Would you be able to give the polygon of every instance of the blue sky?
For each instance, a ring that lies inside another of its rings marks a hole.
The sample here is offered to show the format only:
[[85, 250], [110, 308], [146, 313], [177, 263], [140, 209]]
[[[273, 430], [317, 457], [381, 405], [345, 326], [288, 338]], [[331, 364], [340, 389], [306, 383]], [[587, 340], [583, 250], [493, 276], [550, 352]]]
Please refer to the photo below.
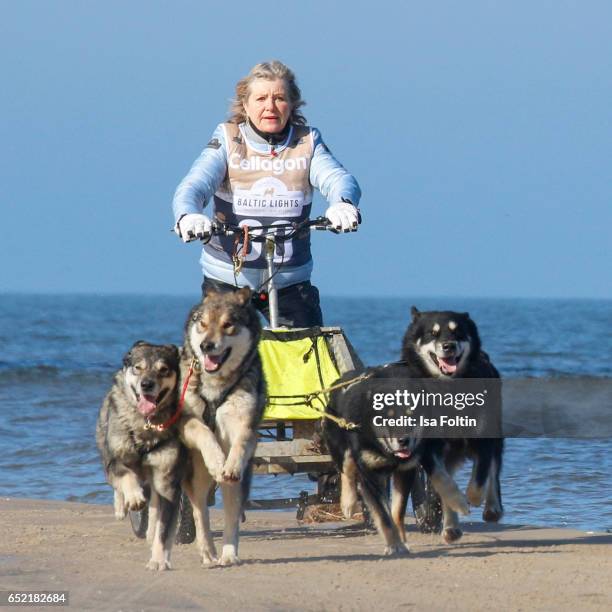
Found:
[[173, 190], [225, 115], [235, 82], [256, 62], [277, 57], [294, 68], [306, 100], [305, 115], [362, 186], [364, 223], [358, 234], [343, 237], [320, 232], [314, 237], [315, 281], [327, 295], [586, 297], [612, 298], [610, 233], [612, 229], [612, 3], [599, 1], [407, 2], [208, 3], [204, 2], [34, 2], [21, 0], [0, 5], [0, 198], [2, 222], [0, 291], [194, 294], [200, 285], [199, 247], [183, 244], [170, 233]]

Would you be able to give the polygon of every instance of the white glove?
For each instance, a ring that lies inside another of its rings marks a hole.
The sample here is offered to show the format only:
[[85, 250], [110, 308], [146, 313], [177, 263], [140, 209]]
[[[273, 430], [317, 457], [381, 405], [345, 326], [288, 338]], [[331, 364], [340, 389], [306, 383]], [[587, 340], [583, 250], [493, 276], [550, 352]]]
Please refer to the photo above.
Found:
[[182, 238], [185, 243], [198, 239], [204, 239], [210, 236], [212, 224], [210, 218], [203, 214], [199, 213], [193, 213], [189, 214], [186, 214], [181, 217], [173, 230]]
[[350, 203], [346, 202], [339, 202], [331, 205], [325, 212], [325, 216], [330, 222], [333, 228], [341, 232], [357, 231], [359, 215], [357, 207]]

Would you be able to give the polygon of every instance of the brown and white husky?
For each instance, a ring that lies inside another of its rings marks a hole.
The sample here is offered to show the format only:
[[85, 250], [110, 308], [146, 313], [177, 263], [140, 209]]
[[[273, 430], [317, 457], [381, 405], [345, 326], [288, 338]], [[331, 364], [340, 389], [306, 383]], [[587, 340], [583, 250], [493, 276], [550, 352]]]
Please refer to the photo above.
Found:
[[[259, 354], [257, 349], [261, 328], [257, 313], [252, 305], [250, 288], [222, 293], [209, 292], [201, 303], [191, 310], [185, 328], [185, 337], [181, 363], [182, 386], [190, 373], [179, 430], [182, 439], [191, 452], [194, 474], [183, 485], [193, 505], [197, 542], [204, 565], [217, 564], [225, 566], [239, 563], [238, 553], [239, 523], [249, 493], [252, 469], [252, 461], [257, 442], [257, 428], [261, 420], [265, 404], [265, 386]], [[218, 559], [210, 528], [207, 497], [216, 480], [222, 491], [224, 510], [224, 535], [222, 553]]]

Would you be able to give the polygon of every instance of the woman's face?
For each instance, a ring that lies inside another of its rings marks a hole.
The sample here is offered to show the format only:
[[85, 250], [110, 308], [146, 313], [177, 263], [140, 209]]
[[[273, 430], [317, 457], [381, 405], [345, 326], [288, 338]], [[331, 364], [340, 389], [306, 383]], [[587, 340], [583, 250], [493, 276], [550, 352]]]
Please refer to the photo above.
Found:
[[283, 130], [291, 114], [292, 108], [287, 95], [285, 82], [281, 79], [274, 80], [256, 79], [250, 84], [250, 92], [244, 106], [247, 115], [252, 124], [261, 131], [267, 133], [277, 133]]

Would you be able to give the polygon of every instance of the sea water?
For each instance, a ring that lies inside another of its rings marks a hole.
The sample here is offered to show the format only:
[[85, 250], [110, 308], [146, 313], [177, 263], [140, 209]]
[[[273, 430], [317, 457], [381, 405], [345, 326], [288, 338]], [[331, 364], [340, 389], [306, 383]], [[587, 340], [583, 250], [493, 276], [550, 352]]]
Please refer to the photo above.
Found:
[[[106, 484], [93, 434], [98, 410], [124, 355], [134, 341], [141, 339], [157, 343], [182, 343], [182, 329], [186, 314], [198, 297], [0, 295], [0, 495], [111, 504], [111, 488]], [[582, 379], [611, 377], [612, 331], [612, 302], [580, 300], [534, 300], [395, 298], [323, 298], [325, 324], [342, 326], [364, 363], [371, 365], [398, 360], [402, 336], [410, 318], [410, 305], [415, 304], [421, 309], [468, 311], [479, 327], [485, 350], [505, 378], [537, 377]], [[507, 439], [502, 484], [506, 523], [557, 526], [589, 530], [612, 530], [612, 440], [535, 439]], [[305, 475], [287, 476], [255, 476], [252, 491], [253, 499], [287, 497], [315, 487]], [[457, 477], [463, 486], [469, 473], [466, 468]], [[473, 510], [472, 519], [478, 519], [480, 510]]]

